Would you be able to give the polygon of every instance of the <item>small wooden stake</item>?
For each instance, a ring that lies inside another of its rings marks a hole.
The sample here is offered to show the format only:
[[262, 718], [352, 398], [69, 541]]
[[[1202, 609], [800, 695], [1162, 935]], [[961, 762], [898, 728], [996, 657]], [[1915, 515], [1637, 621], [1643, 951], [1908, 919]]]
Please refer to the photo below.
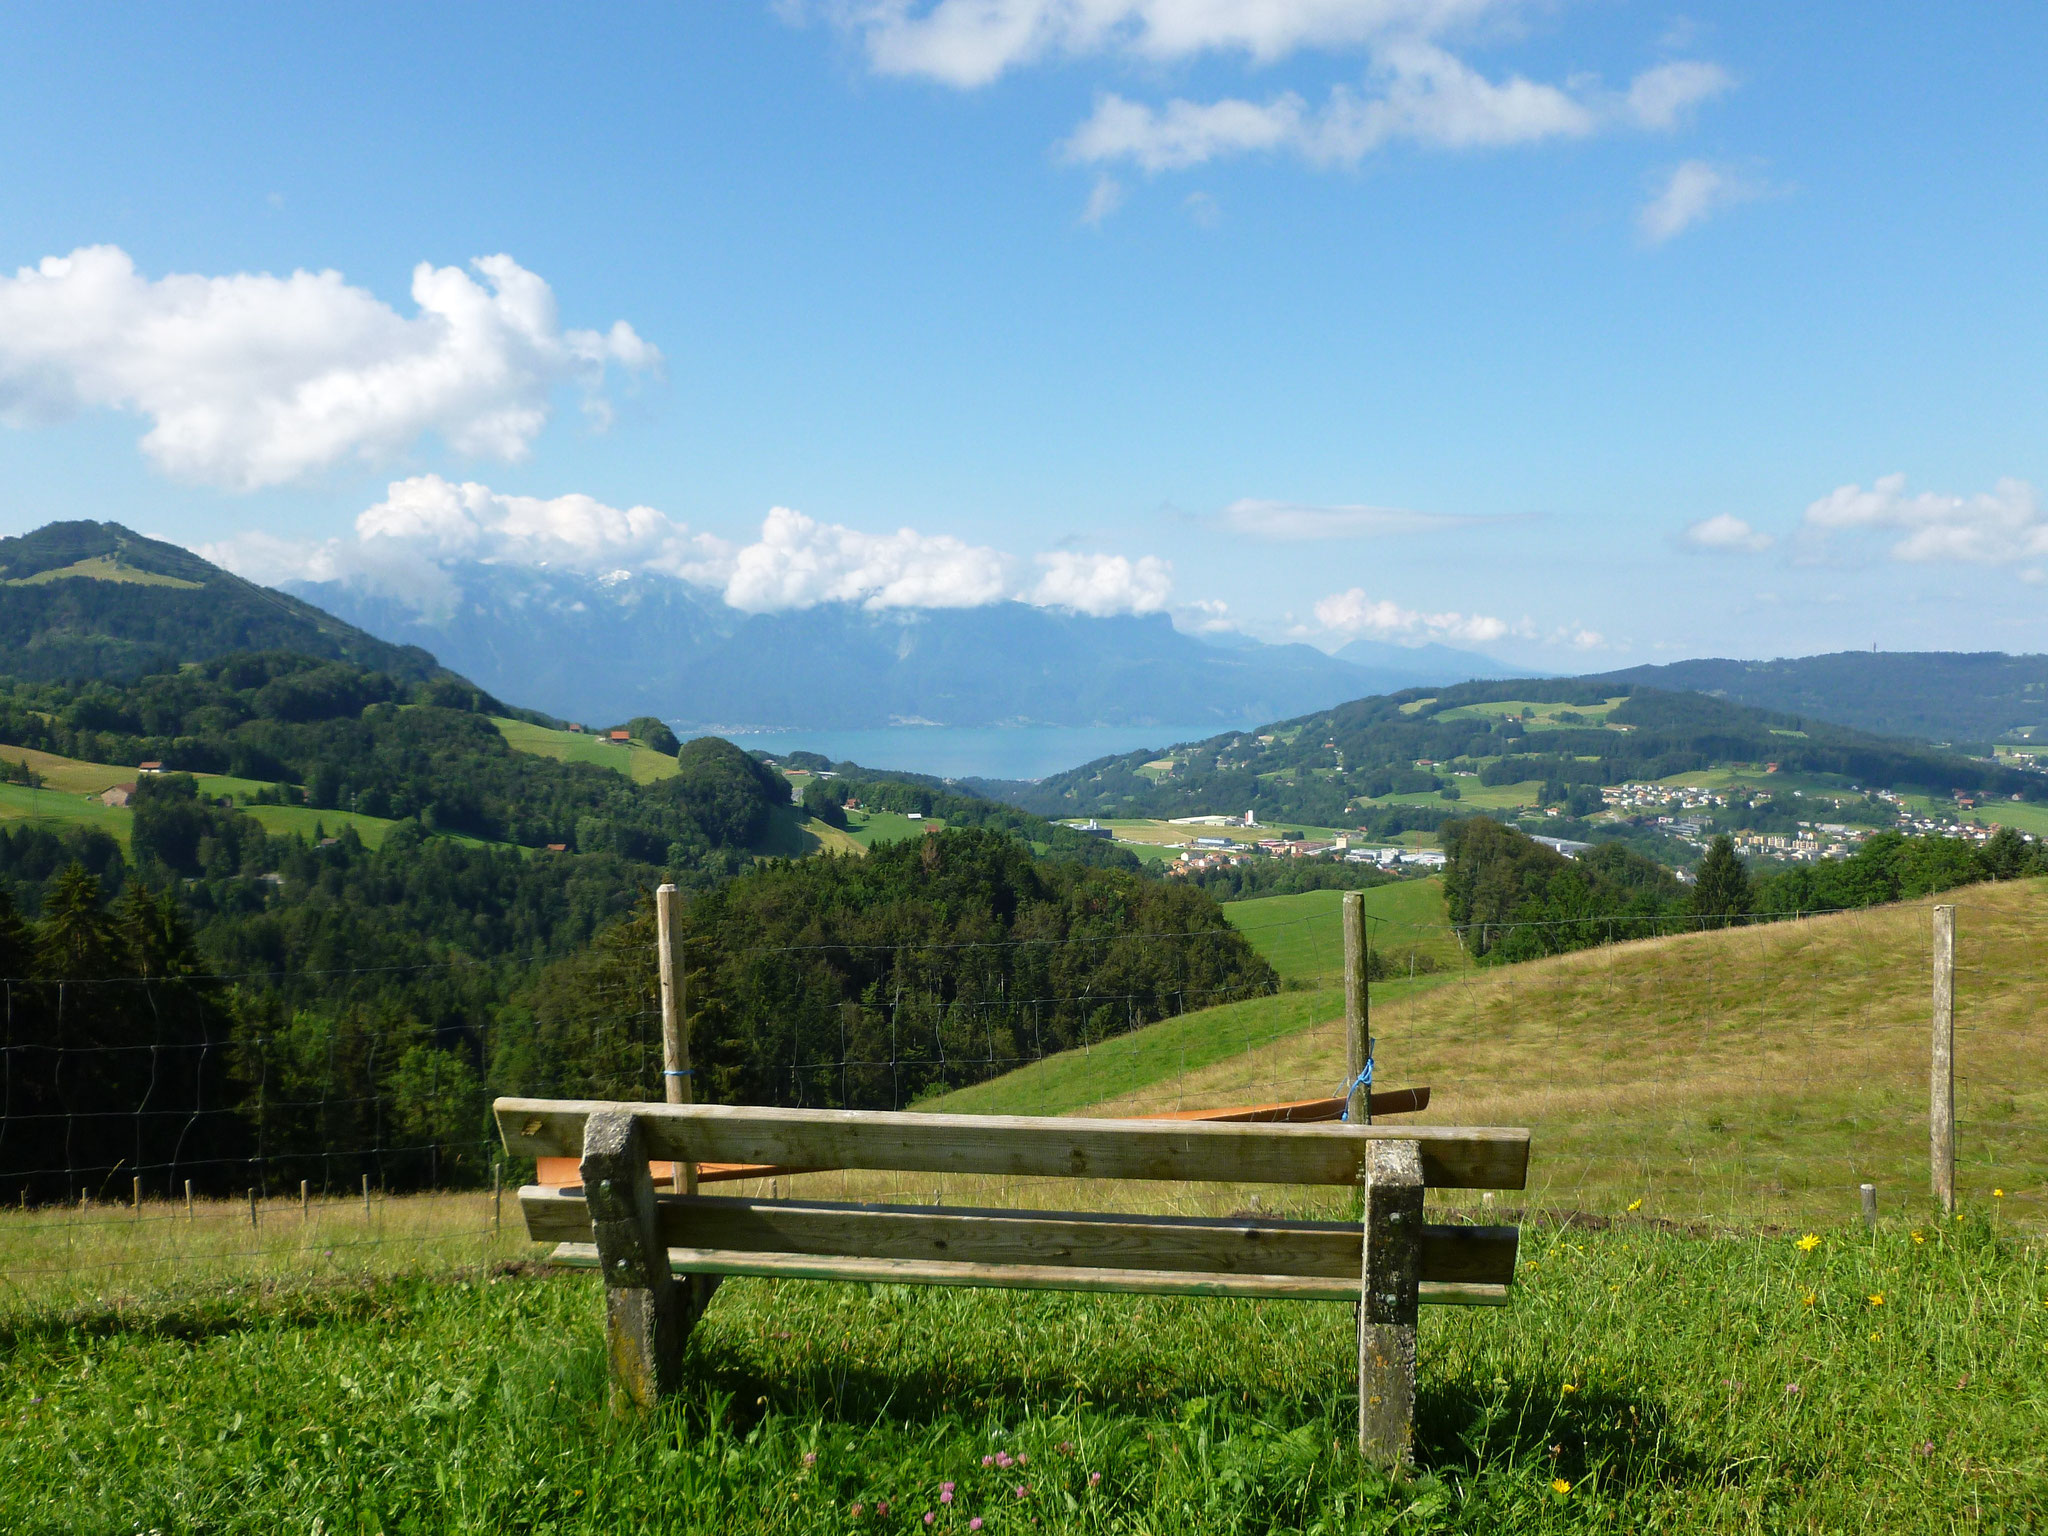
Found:
[[1863, 1219], [1868, 1230], [1875, 1231], [1878, 1216], [1876, 1188], [1873, 1183], [1865, 1182], [1859, 1186]]
[[192, 1179], [185, 1179], [184, 1184], [185, 1203], [187, 1208], [188, 1220], [196, 1219], [194, 1203]]
[[363, 1205], [367, 1222], [371, 1219], [372, 1215], [370, 1176], [366, 1173], [361, 1176], [361, 1186]]
[[1954, 1042], [1954, 966], [1955, 908], [1951, 904], [1933, 907], [1933, 1008], [1930, 1094], [1930, 1145], [1932, 1190], [1935, 1201], [1944, 1214], [1952, 1214], [1956, 1205], [1953, 1054]]
[[309, 1202], [309, 1181], [301, 1179], [300, 1193], [302, 1224], [309, 1221], [310, 1217]]
[[502, 1235], [502, 1163], [494, 1158], [493, 1165], [493, 1234], [494, 1238]]
[[1344, 984], [1348, 1080], [1346, 1120], [1352, 1124], [1370, 1123], [1370, 1083], [1360, 1081], [1370, 1058], [1369, 1015], [1366, 926], [1362, 892], [1349, 892], [1342, 900]]
[[141, 1216], [142, 1196], [142, 1180], [140, 1176], [134, 1176], [132, 1180], [132, 1194], [134, 1219], [139, 1220]]
[[1358, 1436], [1360, 1453], [1382, 1465], [1401, 1468], [1411, 1461], [1424, 1187], [1419, 1146], [1415, 1141], [1389, 1140], [1372, 1142], [1365, 1161], [1363, 1293], [1358, 1326], [1359, 1392]]
[[252, 1229], [258, 1226], [258, 1195], [256, 1187], [252, 1186], [248, 1189], [249, 1213]]

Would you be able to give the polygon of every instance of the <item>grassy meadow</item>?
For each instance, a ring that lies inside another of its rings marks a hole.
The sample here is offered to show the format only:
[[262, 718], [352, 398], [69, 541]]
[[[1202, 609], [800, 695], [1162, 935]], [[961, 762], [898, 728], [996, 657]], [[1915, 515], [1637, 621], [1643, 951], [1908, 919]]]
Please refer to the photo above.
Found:
[[[2020, 1532], [2048, 1523], [2048, 1250], [2043, 1244], [2047, 1031], [2034, 1007], [2048, 881], [1958, 891], [1961, 1216], [1939, 1220], [1925, 1197], [1928, 904], [1634, 943], [1502, 969], [1457, 969], [1371, 989], [1383, 1084], [1434, 1086], [1430, 1120], [1531, 1126], [1532, 1189], [1488, 1213], [1523, 1221], [1522, 1269], [1507, 1309], [1428, 1309], [1421, 1329], [1417, 1469], [1396, 1479], [1351, 1454], [1355, 1345], [1349, 1306], [728, 1280], [689, 1344], [685, 1390], [649, 1422], [617, 1423], [606, 1413], [600, 1291], [590, 1275], [546, 1272], [509, 1198], [497, 1232], [489, 1193], [265, 1204], [254, 1227], [238, 1202], [0, 1212], [0, 1529], [25, 1532], [1155, 1532]], [[1046, 1061], [924, 1107], [1030, 1113], [1146, 1111], [1333, 1093], [1342, 1077], [1341, 1003], [1313, 946], [1279, 947], [1280, 930], [1336, 920], [1304, 897], [1244, 902], [1246, 931], [1305, 986], [1183, 1017]], [[774, 1193], [1021, 1205], [1336, 1215], [1340, 1192], [815, 1173]], [[1872, 1233], [1854, 1215], [1858, 1179], [1878, 1182], [1883, 1217]], [[1418, 908], [1433, 881], [1368, 893]], [[1479, 1203], [1455, 1194], [1431, 1202], [1453, 1217]]]

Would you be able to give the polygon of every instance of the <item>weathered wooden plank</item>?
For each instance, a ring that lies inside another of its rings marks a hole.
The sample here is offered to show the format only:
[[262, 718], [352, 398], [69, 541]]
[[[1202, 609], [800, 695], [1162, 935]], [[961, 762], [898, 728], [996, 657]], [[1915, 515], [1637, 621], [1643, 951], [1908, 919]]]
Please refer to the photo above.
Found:
[[[1243, 1217], [1210, 1218], [944, 1207], [657, 1196], [658, 1225], [667, 1246], [759, 1252], [1216, 1273], [1249, 1273], [1342, 1279], [1356, 1288], [1363, 1252], [1363, 1230], [1355, 1223]], [[1434, 1282], [1508, 1284], [1513, 1278], [1518, 1236], [1514, 1227], [1424, 1226], [1421, 1277]], [[530, 1186], [519, 1195], [529, 1234], [537, 1241], [588, 1241], [591, 1225], [580, 1191]]]
[[1358, 1328], [1359, 1394], [1358, 1431], [1360, 1452], [1385, 1466], [1402, 1467], [1410, 1462], [1416, 1368], [1416, 1327], [1423, 1244], [1424, 1179], [1419, 1151], [1413, 1142], [1379, 1142], [1371, 1148], [1364, 1194], [1362, 1296]]
[[[1010, 1289], [1357, 1302], [1359, 1292], [1357, 1279], [1332, 1280], [1286, 1276], [1185, 1274], [1176, 1272], [978, 1264], [968, 1262], [837, 1257], [679, 1248], [669, 1250], [671, 1269], [678, 1275], [746, 1275], [772, 1278]], [[1508, 1286], [1468, 1283], [1423, 1284], [1420, 1298], [1425, 1304], [1507, 1305]], [[594, 1268], [599, 1260], [591, 1244], [562, 1243], [551, 1254], [552, 1261], [568, 1267]]]
[[[652, 1155], [686, 1160], [987, 1175], [1344, 1185], [1359, 1182], [1367, 1146], [1394, 1137], [1418, 1143], [1425, 1180], [1434, 1187], [1519, 1189], [1525, 1186], [1529, 1135], [1525, 1129], [1422, 1126], [1294, 1125], [949, 1115], [704, 1105], [635, 1104]], [[620, 1107], [605, 1102], [503, 1098], [494, 1106], [505, 1146], [515, 1156], [559, 1156], [580, 1143], [584, 1117], [597, 1110]]]

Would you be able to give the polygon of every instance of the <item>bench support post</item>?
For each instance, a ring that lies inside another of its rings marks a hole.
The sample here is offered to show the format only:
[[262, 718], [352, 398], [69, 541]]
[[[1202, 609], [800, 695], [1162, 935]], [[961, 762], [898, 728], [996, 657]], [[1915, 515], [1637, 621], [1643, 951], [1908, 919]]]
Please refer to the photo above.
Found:
[[612, 1412], [621, 1417], [650, 1410], [658, 1398], [678, 1387], [684, 1341], [710, 1295], [707, 1287], [680, 1286], [672, 1276], [658, 1227], [655, 1194], [647, 1151], [637, 1117], [626, 1109], [595, 1111], [587, 1118], [580, 1169], [605, 1287], [607, 1353], [610, 1371]]
[[1365, 1159], [1363, 1276], [1358, 1332], [1359, 1376], [1359, 1450], [1364, 1456], [1387, 1467], [1402, 1468], [1411, 1462], [1421, 1247], [1424, 1219], [1424, 1189], [1419, 1146], [1412, 1140], [1371, 1142]]

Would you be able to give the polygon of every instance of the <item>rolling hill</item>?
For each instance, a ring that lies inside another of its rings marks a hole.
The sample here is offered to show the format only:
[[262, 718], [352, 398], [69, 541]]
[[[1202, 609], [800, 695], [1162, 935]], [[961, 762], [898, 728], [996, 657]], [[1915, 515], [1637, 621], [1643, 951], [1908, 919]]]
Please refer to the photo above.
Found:
[[1942, 652], [1916, 653], [1845, 652], [1816, 656], [1759, 661], [1702, 659], [1616, 671], [1599, 678], [1623, 686], [1699, 692], [1774, 711], [1810, 717], [1878, 734], [1960, 744], [2048, 740], [2048, 656]]
[[54, 523], [27, 534], [0, 540], [0, 673], [27, 680], [98, 678], [129, 680], [176, 665], [242, 651], [286, 651], [365, 667], [411, 682], [451, 676], [428, 651], [379, 639], [299, 599], [248, 582], [175, 545], [144, 537], [118, 524], [81, 521]]

